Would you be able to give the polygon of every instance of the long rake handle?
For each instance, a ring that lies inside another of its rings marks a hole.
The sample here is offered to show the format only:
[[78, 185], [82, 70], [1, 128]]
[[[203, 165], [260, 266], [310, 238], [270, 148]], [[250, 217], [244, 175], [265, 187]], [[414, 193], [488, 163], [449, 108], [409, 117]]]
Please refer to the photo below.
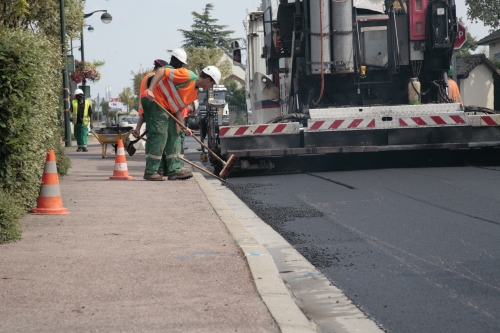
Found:
[[201, 167], [200, 167], [194, 163], [182, 157], [180, 157], [181, 160], [200, 170], [218, 179], [222, 182], [224, 183], [227, 182], [223, 179], [219, 177], [207, 170]]
[[[167, 113], [167, 115], [171, 117], [183, 130], [187, 129], [187, 127], [173, 115], [166, 109], [162, 106], [155, 100], [154, 101], [163, 111]], [[217, 159], [224, 165], [228, 164], [223, 160], [209, 148], [199, 139], [194, 135], [192, 137], [206, 149]]]

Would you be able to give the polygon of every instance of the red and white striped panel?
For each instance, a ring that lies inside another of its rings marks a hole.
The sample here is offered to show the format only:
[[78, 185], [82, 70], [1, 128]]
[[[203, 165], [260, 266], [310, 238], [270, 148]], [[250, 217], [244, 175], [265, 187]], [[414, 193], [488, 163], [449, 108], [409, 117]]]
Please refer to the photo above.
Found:
[[469, 114], [468, 117], [472, 126], [500, 126], [500, 114]]
[[429, 115], [419, 116], [421, 115], [399, 117], [399, 126], [404, 128], [405, 127], [428, 127], [451, 126], [465, 126], [469, 125], [466, 114], [462, 113], [458, 113], [456, 114], [445, 114]]
[[299, 134], [299, 123], [278, 123], [274, 124], [247, 125], [236, 126], [220, 127], [219, 134], [220, 138], [237, 137], [247, 136], [268, 135]]
[[463, 112], [458, 113], [414, 115], [406, 113], [403, 115], [397, 115], [381, 117], [352, 118], [324, 119], [310, 119], [308, 122], [308, 131], [327, 131], [381, 129], [413, 127], [428, 127], [451, 126], [465, 126], [469, 125], [467, 117]]
[[339, 130], [362, 129], [372, 129], [376, 128], [377, 124], [382, 125], [382, 120], [375, 117], [370, 117], [368, 118], [358, 118], [336, 119], [317, 119], [308, 121], [308, 131], [318, 131]]
[[484, 116], [480, 116], [482, 126], [499, 126], [500, 124], [500, 115], [482, 115]]

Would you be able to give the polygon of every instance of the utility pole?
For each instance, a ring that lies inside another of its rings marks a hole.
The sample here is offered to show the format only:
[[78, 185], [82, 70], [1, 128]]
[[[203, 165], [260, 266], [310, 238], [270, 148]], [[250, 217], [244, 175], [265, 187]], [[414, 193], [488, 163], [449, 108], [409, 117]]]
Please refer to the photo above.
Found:
[[[69, 113], [70, 109], [69, 98], [69, 85], [67, 73], [65, 65], [62, 71], [63, 83], [63, 101], [64, 115], [64, 119], [65, 147], [72, 147], [71, 136], [71, 130]], [[64, 6], [64, 0], [60, 0], [60, 13], [61, 35], [61, 42], [62, 56], [66, 59], [66, 49], [65, 51], [66, 35], [65, 13]]]

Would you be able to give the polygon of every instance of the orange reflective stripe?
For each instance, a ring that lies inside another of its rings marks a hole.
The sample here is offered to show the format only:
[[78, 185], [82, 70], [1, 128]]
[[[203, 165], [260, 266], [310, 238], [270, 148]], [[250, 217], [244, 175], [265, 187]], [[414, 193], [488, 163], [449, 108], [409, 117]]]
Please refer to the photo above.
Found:
[[[166, 68], [164, 76], [157, 85], [154, 90], [155, 99], [164, 108], [175, 113], [196, 100], [199, 92], [195, 89], [196, 84], [195, 80], [191, 79], [191, 74], [196, 78], [195, 74], [184, 68], [178, 69], [172, 69]], [[186, 81], [181, 81], [181, 78], [186, 78]]]
[[163, 81], [164, 80], [160, 81], [158, 85], [159, 85], [164, 95], [167, 99], [170, 106], [169, 110], [172, 111], [176, 112], [179, 111], [179, 108], [177, 104], [173, 100], [169, 90], [166, 87], [163, 82]]
[[177, 90], [174, 85], [174, 80], [175, 72], [171, 70], [170, 71], [169, 80], [167, 81], [169, 84], [172, 92], [173, 92], [176, 104], [179, 106], [179, 109], [186, 107], [186, 106], [183, 102]]

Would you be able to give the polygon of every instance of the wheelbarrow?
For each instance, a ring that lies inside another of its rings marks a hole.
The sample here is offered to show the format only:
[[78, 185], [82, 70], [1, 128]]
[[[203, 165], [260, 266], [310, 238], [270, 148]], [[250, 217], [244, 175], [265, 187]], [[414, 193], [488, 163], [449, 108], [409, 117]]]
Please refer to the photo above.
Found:
[[102, 158], [106, 158], [107, 145], [110, 144], [114, 147], [116, 153], [118, 141], [121, 139], [124, 142], [129, 136], [133, 130], [132, 126], [126, 127], [113, 126], [109, 127], [94, 129], [91, 133], [95, 136], [102, 146]]

